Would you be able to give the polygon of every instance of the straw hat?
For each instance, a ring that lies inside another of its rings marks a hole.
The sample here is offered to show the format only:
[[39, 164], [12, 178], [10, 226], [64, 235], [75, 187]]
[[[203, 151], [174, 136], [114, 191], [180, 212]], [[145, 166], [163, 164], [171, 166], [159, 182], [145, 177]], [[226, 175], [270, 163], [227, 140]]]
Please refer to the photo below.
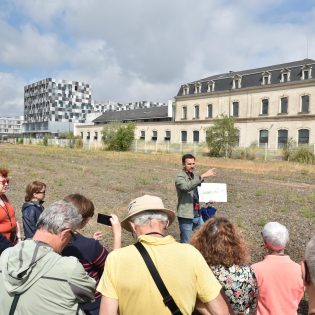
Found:
[[169, 221], [169, 225], [171, 225], [175, 219], [176, 216], [174, 211], [165, 208], [162, 199], [158, 197], [149, 195], [144, 195], [144, 196], [137, 198], [130, 202], [129, 206], [128, 207], [128, 213], [126, 217], [122, 220], [121, 225], [123, 228], [131, 232], [132, 231], [129, 223], [129, 219], [133, 216], [139, 213], [146, 211], [160, 211], [166, 214], [167, 214]]

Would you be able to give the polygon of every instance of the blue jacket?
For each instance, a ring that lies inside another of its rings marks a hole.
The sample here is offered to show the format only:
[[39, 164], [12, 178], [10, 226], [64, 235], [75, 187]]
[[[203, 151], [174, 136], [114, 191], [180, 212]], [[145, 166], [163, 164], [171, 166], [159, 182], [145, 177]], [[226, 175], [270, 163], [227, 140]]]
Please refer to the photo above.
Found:
[[25, 238], [32, 238], [35, 233], [36, 229], [36, 225], [39, 217], [42, 212], [43, 212], [44, 208], [40, 202], [36, 201], [28, 201], [30, 202], [25, 202], [22, 207], [22, 216], [24, 232]]

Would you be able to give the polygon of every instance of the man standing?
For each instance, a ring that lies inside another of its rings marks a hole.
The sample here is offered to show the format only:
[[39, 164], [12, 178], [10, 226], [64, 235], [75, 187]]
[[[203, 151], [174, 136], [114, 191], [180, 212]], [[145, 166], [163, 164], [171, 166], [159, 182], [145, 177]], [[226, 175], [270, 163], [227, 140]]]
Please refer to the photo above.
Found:
[[[193, 230], [200, 227], [203, 223], [202, 216], [201, 218], [200, 210], [196, 204], [198, 201], [198, 196], [197, 187], [201, 185], [205, 178], [212, 176], [215, 176], [214, 169], [210, 169], [204, 173], [200, 176], [196, 176], [193, 172], [195, 168], [195, 157], [190, 154], [186, 154], [182, 156], [182, 162], [183, 168], [177, 176], [175, 182], [177, 193], [178, 200], [177, 207], [177, 214], [180, 231], [180, 243], [189, 243], [191, 236]], [[193, 208], [196, 206], [196, 209]]]
[[256, 275], [258, 286], [258, 298], [257, 315], [293, 315], [297, 314], [298, 305], [304, 293], [304, 289], [301, 266], [290, 259], [290, 256], [283, 254], [289, 238], [289, 234], [287, 228], [283, 225], [277, 222], [269, 222], [264, 227], [261, 234], [264, 242], [264, 246], [268, 252], [263, 261], [253, 264], [252, 267]]
[[88, 302], [94, 299], [95, 281], [87, 275], [77, 258], [58, 255], [75, 234], [72, 232], [79, 228], [82, 222], [82, 217], [73, 205], [64, 201], [60, 201], [53, 204], [41, 214], [37, 224], [37, 230], [33, 238], [19, 243], [14, 247], [5, 250], [2, 254], [0, 260], [0, 315], [12, 314], [22, 315], [41, 314], [63, 314], [68, 315], [83, 314], [79, 309], [79, 303]]
[[[139, 242], [145, 247], [166, 287], [182, 314], [191, 314], [197, 298], [206, 305], [207, 309], [214, 315], [228, 315], [228, 309], [220, 293], [221, 287], [199, 251], [189, 244], [178, 244], [172, 236], [164, 236], [165, 229], [175, 220], [175, 212], [165, 208], [162, 201], [159, 197], [146, 195], [133, 200], [129, 205], [128, 214], [121, 223], [122, 227], [136, 235]], [[171, 310], [163, 303], [163, 299], [141, 255], [133, 244], [113, 251], [108, 255], [103, 274], [97, 289], [102, 295], [100, 315], [116, 315], [118, 310], [121, 315], [169, 315]]]

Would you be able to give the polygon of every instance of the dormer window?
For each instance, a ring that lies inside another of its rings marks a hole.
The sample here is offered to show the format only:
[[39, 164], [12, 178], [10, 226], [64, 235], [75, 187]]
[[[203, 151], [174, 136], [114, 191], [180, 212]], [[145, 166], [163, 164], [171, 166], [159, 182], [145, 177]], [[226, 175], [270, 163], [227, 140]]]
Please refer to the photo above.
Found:
[[201, 93], [201, 83], [199, 82], [198, 81], [195, 85], [195, 89], [194, 93], [196, 94]]
[[290, 70], [284, 68], [284, 69], [281, 70], [281, 78], [280, 82], [282, 83], [289, 82], [290, 80]]
[[241, 88], [241, 84], [242, 78], [240, 75], [235, 75], [233, 78], [233, 82], [232, 89], [236, 89]]
[[312, 78], [312, 73], [311, 75], [312, 69], [312, 67], [307, 65], [305, 65], [302, 67], [302, 71], [301, 80], [307, 80]]
[[189, 93], [189, 85], [187, 84], [183, 86], [183, 95], [188, 95]]
[[207, 92], [214, 92], [215, 88], [215, 82], [213, 81], [209, 81], [207, 84]]
[[268, 71], [266, 71], [262, 73], [262, 85], [266, 85], [271, 84], [271, 73]]

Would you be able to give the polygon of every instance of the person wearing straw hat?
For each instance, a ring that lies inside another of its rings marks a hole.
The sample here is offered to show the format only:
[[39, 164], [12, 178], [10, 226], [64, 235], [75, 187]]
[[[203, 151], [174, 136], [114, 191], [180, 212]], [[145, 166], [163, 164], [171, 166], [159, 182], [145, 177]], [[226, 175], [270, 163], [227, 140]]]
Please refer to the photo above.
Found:
[[268, 253], [265, 257], [263, 261], [253, 264], [252, 267], [256, 275], [258, 286], [258, 300], [257, 315], [296, 315], [299, 303], [302, 298], [304, 291], [301, 266], [290, 259], [290, 257], [284, 253], [285, 248], [289, 240], [289, 232], [285, 226], [277, 222], [269, 222], [264, 227], [261, 234], [263, 239], [264, 246]]
[[[196, 297], [205, 304], [211, 314], [222, 315], [228, 315], [228, 308], [220, 293], [221, 287], [199, 251], [189, 244], [180, 244], [170, 235], [164, 236], [166, 230], [174, 221], [176, 216], [174, 211], [165, 208], [161, 198], [155, 196], [145, 195], [130, 202], [127, 214], [121, 223], [122, 227], [136, 236], [138, 241], [145, 247], [166, 287], [182, 314], [191, 314], [195, 307]], [[170, 311], [167, 306], [163, 303], [163, 299], [140, 253], [134, 244], [126, 247], [112, 251], [108, 256], [105, 265], [105, 269], [97, 289], [102, 295], [100, 315], [116, 315], [119, 309], [119, 314], [156, 315], [169, 315]]]

